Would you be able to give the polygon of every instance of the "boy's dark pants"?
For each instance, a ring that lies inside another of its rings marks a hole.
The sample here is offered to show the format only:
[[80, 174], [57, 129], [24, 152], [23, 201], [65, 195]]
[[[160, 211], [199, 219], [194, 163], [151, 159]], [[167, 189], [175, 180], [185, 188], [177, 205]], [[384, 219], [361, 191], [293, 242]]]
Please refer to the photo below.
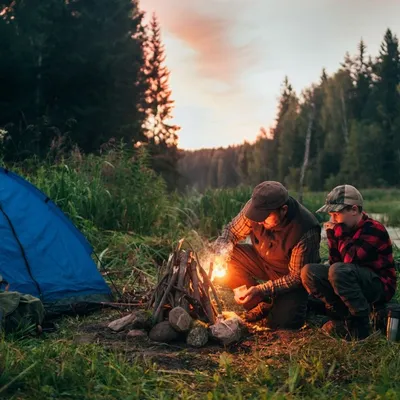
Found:
[[336, 263], [331, 265], [315, 264], [309, 264], [303, 267], [301, 277], [303, 285], [311, 295], [323, 301], [330, 312], [340, 318], [350, 315], [354, 317], [361, 317], [368, 316], [371, 304], [384, 301], [384, 290], [383, 285], [377, 274], [370, 269], [353, 264], [343, 263]]

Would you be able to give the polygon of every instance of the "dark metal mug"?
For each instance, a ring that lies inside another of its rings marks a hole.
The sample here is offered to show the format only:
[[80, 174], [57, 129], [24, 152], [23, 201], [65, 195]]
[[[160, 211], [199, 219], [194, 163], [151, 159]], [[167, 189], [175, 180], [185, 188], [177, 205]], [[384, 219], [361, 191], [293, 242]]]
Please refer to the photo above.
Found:
[[396, 307], [390, 308], [388, 311], [387, 324], [386, 335], [388, 340], [391, 341], [400, 341], [400, 307]]

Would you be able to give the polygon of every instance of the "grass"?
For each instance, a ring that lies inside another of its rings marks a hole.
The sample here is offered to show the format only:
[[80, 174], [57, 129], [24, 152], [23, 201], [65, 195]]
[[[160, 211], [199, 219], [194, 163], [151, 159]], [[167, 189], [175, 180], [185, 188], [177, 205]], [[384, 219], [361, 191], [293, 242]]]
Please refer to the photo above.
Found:
[[[181, 211], [180, 218], [186, 224], [193, 227], [203, 234], [214, 237], [217, 236], [223, 226], [231, 220], [241, 209], [251, 196], [252, 189], [248, 187], [239, 187], [232, 189], [221, 189], [207, 190], [203, 193], [192, 192], [185, 196], [177, 199], [178, 207]], [[400, 226], [400, 189], [366, 189], [361, 191], [365, 201], [364, 210], [368, 213], [386, 214], [385, 223], [391, 226]], [[315, 213], [325, 202], [327, 193], [323, 192], [306, 192], [304, 195], [303, 203], [306, 208]], [[329, 216], [325, 214], [315, 214], [319, 221], [327, 220]], [[297, 194], [292, 194], [295, 199]]]
[[[216, 361], [214, 368], [172, 369], [161, 367], [152, 361], [139, 356], [133, 356], [128, 342], [115, 349], [98, 344], [75, 344], [73, 338], [80, 322], [76, 319], [64, 320], [58, 334], [38, 339], [10, 340], [0, 342], [1, 358], [0, 397], [15, 399], [166, 399], [249, 399], [334, 398], [397, 399], [400, 392], [400, 344], [387, 342], [384, 337], [373, 337], [362, 343], [346, 343], [330, 339], [316, 332], [303, 333], [281, 343], [273, 340], [255, 344], [251, 352], [226, 349], [215, 350], [202, 356]], [[174, 357], [195, 357], [184, 350], [178, 350], [173, 353]]]
[[146, 398], [152, 399], [163, 398], [173, 398], [171, 387], [168, 394], [168, 382], [163, 381], [156, 373], [155, 369], [149, 366], [128, 362], [124, 354], [119, 354], [107, 351], [96, 345], [87, 345], [77, 346], [72, 344], [66, 339], [56, 341], [49, 339], [42, 341], [32, 339], [21, 342], [2, 342], [1, 348], [2, 354], [2, 374], [0, 380], [0, 385], [5, 385], [14, 379], [14, 383], [8, 388], [0, 388], [0, 394], [12, 394], [15, 399], [63, 398], [74, 399], [102, 399], [129, 398], [133, 399]]
[[[104, 312], [87, 317], [64, 318], [55, 334], [46, 334], [39, 338], [24, 338], [9, 335], [0, 339], [0, 398], [17, 399], [223, 399], [359, 398], [370, 399], [398, 399], [400, 391], [400, 344], [387, 342], [384, 337], [373, 337], [363, 343], [346, 343], [329, 339], [314, 330], [296, 333], [288, 340], [258, 335], [250, 348], [214, 349], [209, 352], [193, 353], [171, 347], [170, 351], [179, 359], [186, 358], [191, 361], [191, 368], [166, 368], [150, 358], [142, 357], [134, 343], [126, 341], [103, 341], [87, 344], [78, 343], [75, 339], [86, 325], [113, 319], [115, 312]], [[72, 219], [85, 234], [120, 287], [135, 290], [138, 284], [134, 273], [142, 271], [148, 284], [154, 282], [158, 269], [180, 237], [187, 237], [198, 248], [218, 235], [223, 225], [235, 216], [251, 195], [251, 188], [243, 187], [185, 194], [167, 193], [164, 182], [149, 170], [146, 152], [130, 153], [121, 147], [99, 157], [82, 155], [76, 152], [55, 164], [43, 163], [33, 160], [9, 167], [24, 176], [50, 196]], [[399, 189], [382, 190], [368, 189], [363, 191], [366, 212], [388, 213], [390, 223], [400, 225]], [[304, 204], [313, 212], [323, 204], [326, 193], [305, 193]], [[326, 248], [322, 246], [321, 255], [327, 257]], [[400, 252], [396, 249], [396, 257], [400, 262]], [[212, 362], [213, 367], [207, 366], [206, 360]], [[400, 301], [397, 293], [395, 300]]]

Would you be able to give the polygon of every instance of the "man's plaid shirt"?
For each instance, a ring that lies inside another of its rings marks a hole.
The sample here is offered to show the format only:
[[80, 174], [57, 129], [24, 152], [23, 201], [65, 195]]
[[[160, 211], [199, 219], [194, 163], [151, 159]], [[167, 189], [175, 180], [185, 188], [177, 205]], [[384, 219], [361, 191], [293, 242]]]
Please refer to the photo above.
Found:
[[364, 212], [363, 217], [353, 232], [348, 231], [343, 224], [336, 224], [334, 229], [327, 229], [327, 235], [329, 247], [329, 260], [330, 264], [341, 262], [355, 264], [359, 266], [368, 268], [375, 272], [379, 277], [383, 284], [386, 300], [389, 301], [393, 296], [396, 289], [396, 275], [392, 249], [392, 244], [388, 233], [382, 224], [368, 217]]
[[[273, 297], [297, 287], [301, 286], [301, 277], [300, 279], [301, 268], [308, 263], [316, 263], [320, 262], [319, 248], [320, 244], [320, 228], [313, 228], [304, 234], [296, 246], [292, 249], [290, 259], [288, 266], [288, 274], [278, 279], [272, 281], [268, 281], [260, 285], [265, 295]], [[231, 243], [235, 245], [241, 240], [245, 239], [251, 232], [252, 228], [251, 221], [245, 215], [250, 203], [250, 200], [235, 218], [226, 226], [221, 234], [216, 241], [216, 247], [222, 249]]]

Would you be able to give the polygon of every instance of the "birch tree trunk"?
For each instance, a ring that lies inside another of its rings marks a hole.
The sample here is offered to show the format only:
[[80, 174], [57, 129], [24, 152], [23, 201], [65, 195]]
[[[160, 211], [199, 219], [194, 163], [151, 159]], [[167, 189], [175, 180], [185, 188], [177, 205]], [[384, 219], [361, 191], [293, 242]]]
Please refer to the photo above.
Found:
[[313, 102], [312, 107], [312, 108], [309, 115], [309, 120], [305, 141], [305, 147], [303, 164], [301, 169], [300, 176], [300, 181], [298, 198], [300, 203], [302, 204], [303, 203], [303, 199], [304, 183], [305, 175], [309, 160], [309, 155], [312, 129], [315, 117], [315, 106]]

